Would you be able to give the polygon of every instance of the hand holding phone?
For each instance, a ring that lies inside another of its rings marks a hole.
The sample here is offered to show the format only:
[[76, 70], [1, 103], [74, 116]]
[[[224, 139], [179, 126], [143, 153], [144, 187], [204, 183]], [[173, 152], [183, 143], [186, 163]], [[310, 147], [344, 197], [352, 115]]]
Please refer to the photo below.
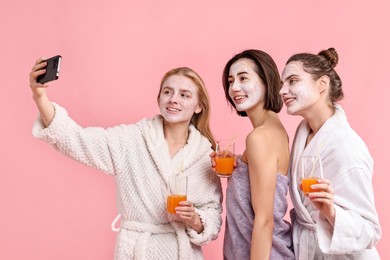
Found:
[[45, 68], [46, 70], [45, 74], [43, 74], [37, 77], [37, 82], [43, 84], [50, 81], [58, 79], [59, 75], [61, 59], [63, 58], [59, 55], [58, 55], [45, 60], [47, 63], [47, 64]]

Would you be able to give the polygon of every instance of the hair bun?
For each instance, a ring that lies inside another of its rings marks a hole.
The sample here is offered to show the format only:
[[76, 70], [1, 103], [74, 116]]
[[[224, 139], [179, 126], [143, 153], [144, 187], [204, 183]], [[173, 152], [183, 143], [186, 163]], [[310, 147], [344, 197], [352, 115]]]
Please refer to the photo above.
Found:
[[338, 55], [335, 49], [334, 48], [330, 48], [326, 50], [324, 50], [318, 53], [318, 55], [323, 57], [327, 60], [330, 67], [333, 68], [338, 64]]

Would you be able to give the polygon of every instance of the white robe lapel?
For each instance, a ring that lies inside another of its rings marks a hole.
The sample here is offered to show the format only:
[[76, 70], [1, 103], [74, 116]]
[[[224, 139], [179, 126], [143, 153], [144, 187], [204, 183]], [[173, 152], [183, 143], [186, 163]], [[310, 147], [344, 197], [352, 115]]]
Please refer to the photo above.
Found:
[[314, 224], [315, 222], [312, 218], [309, 212], [303, 203], [296, 203], [301, 201], [300, 190], [298, 187], [299, 183], [298, 184], [299, 177], [298, 172], [301, 156], [309, 156], [320, 155], [323, 160], [328, 156], [323, 152], [334, 136], [338, 134], [339, 124], [343, 124], [345, 120], [345, 116], [344, 112], [340, 106], [335, 105], [336, 110], [334, 115], [326, 121], [307, 146], [305, 147], [308, 136], [310, 132], [310, 128], [306, 121], [302, 121], [297, 130], [293, 145], [292, 156], [292, 163], [290, 171], [291, 188], [290, 193], [294, 202], [294, 207], [297, 207], [296, 214], [300, 221], [307, 223]]
[[170, 156], [169, 149], [164, 137], [163, 128], [163, 119], [161, 115], [157, 115], [153, 120], [143, 121], [147, 123], [143, 125], [145, 138], [149, 151], [162, 177], [166, 184], [168, 183], [168, 176], [177, 173], [181, 171], [185, 172], [188, 168], [197, 162], [205, 153], [209, 153], [211, 145], [207, 138], [201, 135], [201, 133], [196, 129], [194, 125], [190, 124], [189, 129], [189, 137], [186, 146], [182, 149], [172, 158]]

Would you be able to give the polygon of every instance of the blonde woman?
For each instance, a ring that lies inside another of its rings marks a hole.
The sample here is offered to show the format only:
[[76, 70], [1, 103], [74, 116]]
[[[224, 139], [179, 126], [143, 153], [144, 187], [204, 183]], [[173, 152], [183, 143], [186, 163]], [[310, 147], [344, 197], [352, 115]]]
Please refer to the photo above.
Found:
[[[46, 61], [38, 58], [30, 74], [30, 85], [39, 114], [33, 128], [33, 135], [47, 142], [64, 154], [82, 163], [113, 176], [116, 181], [119, 213], [113, 224], [113, 229], [119, 231], [116, 244], [115, 259], [203, 259], [201, 247], [217, 237], [221, 226], [221, 205], [222, 193], [219, 179], [213, 174], [208, 157], [215, 145], [209, 126], [210, 109], [208, 96], [204, 83], [197, 73], [186, 67], [169, 70], [162, 79], [157, 99], [161, 114], [149, 119], [145, 119], [133, 124], [121, 125], [105, 129], [98, 127], [83, 128], [70, 118], [66, 110], [57, 104], [50, 102], [45, 89], [49, 85], [37, 83], [37, 77], [45, 73]], [[168, 177], [179, 172], [189, 177], [190, 182], [187, 201], [182, 202], [173, 216], [166, 212], [166, 198], [168, 194]]]

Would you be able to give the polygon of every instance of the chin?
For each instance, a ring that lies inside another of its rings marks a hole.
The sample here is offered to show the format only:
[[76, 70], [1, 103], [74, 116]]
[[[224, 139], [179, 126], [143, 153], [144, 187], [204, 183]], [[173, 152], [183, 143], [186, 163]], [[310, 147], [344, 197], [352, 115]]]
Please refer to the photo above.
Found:
[[169, 123], [176, 123], [180, 121], [181, 120], [171, 118], [169, 117], [163, 116], [164, 120]]
[[298, 115], [298, 111], [295, 110], [290, 108], [287, 108], [286, 112], [288, 113], [286, 114], [293, 115]]
[[171, 124], [178, 124], [188, 122], [188, 120], [177, 118], [167, 117], [163, 116], [164, 120], [168, 123]]
[[246, 112], [244, 111], [248, 110], [248, 108], [243, 106], [236, 106], [235, 109], [239, 112]]

